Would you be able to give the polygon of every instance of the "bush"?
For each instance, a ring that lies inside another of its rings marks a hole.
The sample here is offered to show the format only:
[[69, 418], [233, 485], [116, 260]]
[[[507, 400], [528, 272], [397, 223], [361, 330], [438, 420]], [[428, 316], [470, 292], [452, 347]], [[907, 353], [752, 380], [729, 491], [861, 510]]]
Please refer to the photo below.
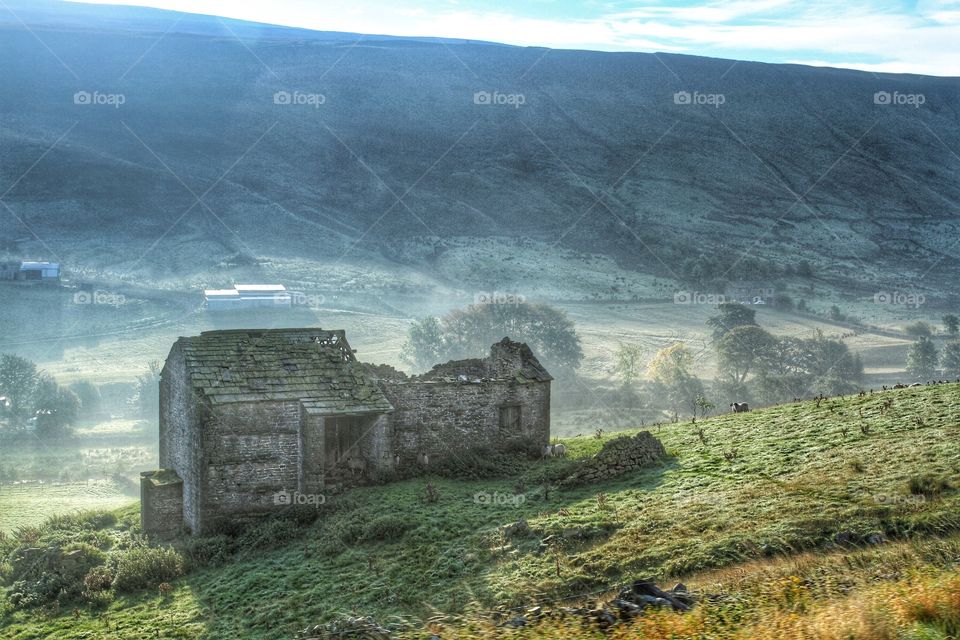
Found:
[[360, 537], [360, 541], [364, 542], [375, 541], [388, 541], [397, 540], [403, 536], [406, 532], [414, 527], [415, 523], [402, 516], [394, 515], [385, 515], [377, 518], [366, 524]]
[[119, 591], [126, 592], [156, 586], [163, 582], [174, 580], [185, 572], [185, 563], [183, 557], [174, 549], [167, 547], [162, 548], [144, 547], [130, 549], [112, 557], [114, 576], [113, 586]]
[[108, 567], [104, 566], [94, 567], [84, 578], [84, 582], [85, 592], [93, 593], [108, 590], [112, 585], [114, 577]]
[[106, 554], [89, 544], [80, 542], [67, 545], [61, 548], [56, 546], [45, 548], [20, 548], [12, 554], [10, 566], [10, 577], [15, 581], [11, 590], [10, 602], [19, 607], [27, 607], [40, 605], [63, 598], [69, 599], [78, 597], [84, 589], [84, 577], [93, 569], [104, 564], [107, 559]]
[[947, 480], [941, 477], [930, 474], [924, 474], [911, 477], [908, 482], [908, 490], [913, 495], [921, 495], [929, 497], [933, 497], [938, 496], [942, 493], [951, 489], [951, 486]]
[[439, 475], [447, 478], [473, 480], [499, 478], [513, 476], [523, 472], [528, 465], [528, 449], [507, 453], [502, 453], [489, 448], [478, 448], [461, 452], [454, 456], [446, 456], [437, 459], [432, 470]]
[[224, 534], [206, 537], [197, 537], [191, 536], [180, 544], [179, 548], [190, 570], [201, 568], [218, 566], [224, 563], [229, 557], [231, 553], [230, 539]]

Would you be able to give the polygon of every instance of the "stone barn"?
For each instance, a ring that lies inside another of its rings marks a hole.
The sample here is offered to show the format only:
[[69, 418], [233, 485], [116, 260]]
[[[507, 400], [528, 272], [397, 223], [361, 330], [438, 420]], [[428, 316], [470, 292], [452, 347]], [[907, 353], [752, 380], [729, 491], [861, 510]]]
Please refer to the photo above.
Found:
[[246, 520], [297, 504], [313, 504], [331, 491], [385, 477], [395, 471], [425, 470], [445, 458], [455, 461], [463, 451], [546, 445], [550, 437], [550, 376], [526, 345], [505, 339], [493, 346], [487, 358], [447, 362], [420, 376], [408, 376], [388, 366], [359, 363], [342, 330], [306, 329], [216, 330], [176, 341], [160, 374], [160, 470], [141, 474], [142, 520], [145, 533], [172, 534], [181, 531], [208, 533], [227, 523]]

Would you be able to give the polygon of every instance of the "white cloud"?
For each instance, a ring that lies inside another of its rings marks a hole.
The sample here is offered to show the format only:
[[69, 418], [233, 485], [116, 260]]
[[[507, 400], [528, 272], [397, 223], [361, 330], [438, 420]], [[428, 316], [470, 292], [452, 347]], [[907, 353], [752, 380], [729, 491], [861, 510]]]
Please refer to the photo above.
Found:
[[740, 0], [707, 2], [699, 6], [670, 6], [648, 3], [625, 10], [614, 10], [586, 19], [551, 19], [549, 2], [537, 5], [542, 17], [519, 16], [503, 10], [482, 12], [461, 10], [455, 2], [404, 7], [386, 0], [330, 0], [321, 4], [305, 0], [278, 0], [268, 3], [240, 0], [130, 0], [132, 4], [153, 6], [325, 30], [413, 36], [436, 36], [500, 42], [515, 45], [617, 51], [666, 51], [772, 62], [803, 61], [868, 70], [960, 76], [960, 0], [921, 0], [911, 13], [889, 0], [840, 4], [823, 0]]

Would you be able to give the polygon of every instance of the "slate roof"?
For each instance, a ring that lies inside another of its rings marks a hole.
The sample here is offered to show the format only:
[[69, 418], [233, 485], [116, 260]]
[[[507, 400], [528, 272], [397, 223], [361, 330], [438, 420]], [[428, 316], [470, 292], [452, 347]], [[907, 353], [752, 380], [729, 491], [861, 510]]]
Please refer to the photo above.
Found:
[[308, 412], [317, 414], [380, 413], [390, 412], [394, 409], [374, 381], [365, 372], [346, 340], [344, 330], [302, 329], [236, 330], [209, 331], [193, 337], [181, 337], [174, 348], [181, 350], [194, 392], [216, 404], [243, 402], [300, 400]]
[[517, 381], [521, 383], [548, 382], [554, 379], [543, 366], [535, 356], [532, 351], [526, 344], [511, 342], [507, 337], [499, 344], [511, 346], [520, 350], [523, 364], [516, 376]]

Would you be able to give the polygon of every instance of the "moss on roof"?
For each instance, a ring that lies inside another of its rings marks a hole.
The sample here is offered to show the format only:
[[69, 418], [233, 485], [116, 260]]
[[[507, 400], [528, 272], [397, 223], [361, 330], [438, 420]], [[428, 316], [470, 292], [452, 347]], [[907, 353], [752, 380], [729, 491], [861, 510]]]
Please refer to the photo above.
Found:
[[301, 401], [309, 412], [325, 414], [348, 413], [388, 412], [394, 409], [375, 383], [356, 360], [342, 330], [325, 330], [317, 328], [299, 329], [229, 330], [203, 332], [200, 336], [182, 338], [178, 341], [194, 391], [214, 404], [268, 401]]
[[142, 472], [141, 476], [149, 479], [154, 486], [160, 486], [172, 484], [181, 483], [182, 480], [174, 469], [160, 469], [152, 471]]

